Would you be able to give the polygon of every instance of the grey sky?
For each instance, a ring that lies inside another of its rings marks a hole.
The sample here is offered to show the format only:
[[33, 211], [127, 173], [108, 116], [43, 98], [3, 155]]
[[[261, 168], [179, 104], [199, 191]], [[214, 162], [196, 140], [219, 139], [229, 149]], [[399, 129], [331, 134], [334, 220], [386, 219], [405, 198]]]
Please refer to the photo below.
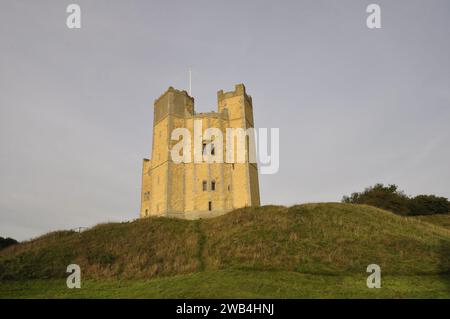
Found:
[[[220, 89], [231, 90], [236, 83], [244, 83], [253, 98], [256, 127], [280, 127], [280, 169], [278, 174], [260, 176], [262, 203], [287, 204], [320, 201], [339, 201], [342, 196], [378, 182], [397, 184], [409, 194], [430, 193], [450, 197], [450, 1], [176, 1], [39, 1], [1, 0], [0, 9], [0, 235], [23, 239], [30, 238], [51, 230], [93, 225], [100, 222], [137, 219], [139, 207], [141, 158], [150, 154], [153, 101], [170, 86], [186, 90], [188, 66], [193, 67], [193, 90], [197, 111], [216, 110], [216, 92]], [[382, 8], [382, 30], [369, 30], [366, 26], [366, 5], [377, 2]], [[66, 6], [77, 2], [82, 8], [82, 29], [70, 31], [66, 26]]]

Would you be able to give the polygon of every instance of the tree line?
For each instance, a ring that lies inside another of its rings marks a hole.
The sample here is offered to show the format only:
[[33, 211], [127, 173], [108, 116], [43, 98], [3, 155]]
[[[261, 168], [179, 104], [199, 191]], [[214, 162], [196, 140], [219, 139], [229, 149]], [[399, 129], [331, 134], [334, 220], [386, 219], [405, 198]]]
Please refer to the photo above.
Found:
[[379, 183], [373, 186], [365, 188], [363, 192], [357, 192], [353, 193], [349, 196], [343, 196], [342, 202], [346, 203], [365, 204], [391, 211], [396, 214], [403, 215], [408, 215], [412, 216], [417, 215], [423, 215], [446, 214], [450, 213], [450, 201], [445, 197], [441, 197], [434, 195], [418, 195], [413, 197], [407, 195], [402, 191], [398, 189], [398, 186], [393, 184], [386, 186]]

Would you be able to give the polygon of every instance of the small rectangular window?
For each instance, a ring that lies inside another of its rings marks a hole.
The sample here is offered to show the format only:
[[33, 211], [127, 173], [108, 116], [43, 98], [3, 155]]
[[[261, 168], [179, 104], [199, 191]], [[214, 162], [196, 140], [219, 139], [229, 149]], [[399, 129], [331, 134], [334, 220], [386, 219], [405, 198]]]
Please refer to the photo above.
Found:
[[204, 180], [202, 184], [203, 190], [203, 191], [207, 191], [207, 182], [205, 181]]
[[216, 185], [215, 181], [212, 181], [211, 184], [211, 190], [214, 191], [215, 191], [215, 187]]
[[210, 212], [212, 209], [212, 203], [210, 200], [208, 203], [208, 208]]

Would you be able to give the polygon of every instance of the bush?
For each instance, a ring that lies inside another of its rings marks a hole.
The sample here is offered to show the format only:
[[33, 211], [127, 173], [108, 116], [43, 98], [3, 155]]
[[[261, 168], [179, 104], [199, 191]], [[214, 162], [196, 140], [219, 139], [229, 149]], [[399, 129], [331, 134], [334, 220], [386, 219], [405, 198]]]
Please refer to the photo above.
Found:
[[0, 250], [9, 246], [14, 245], [18, 243], [17, 240], [7, 237], [9, 238], [6, 238], [0, 237]]
[[408, 196], [401, 191], [399, 191], [397, 186], [395, 185], [384, 186], [383, 184], [377, 184], [372, 187], [366, 188], [363, 192], [359, 193], [355, 192], [350, 197], [346, 196], [343, 197], [342, 202], [346, 203], [365, 204], [373, 206], [394, 212], [394, 213], [404, 215], [409, 213], [409, 200]]
[[418, 195], [410, 199], [410, 215], [426, 215], [441, 214], [445, 214], [450, 212], [450, 202], [444, 197], [438, 197], [434, 195]]
[[349, 196], [344, 196], [342, 202], [346, 203], [365, 204], [388, 210], [400, 215], [422, 215], [445, 214], [450, 212], [450, 203], [446, 197], [438, 197], [434, 195], [419, 195], [415, 197], [408, 197], [404, 192], [399, 190], [397, 185], [391, 185], [385, 186], [382, 184], [378, 184], [367, 188], [362, 192], [358, 193], [358, 192], [353, 193]]

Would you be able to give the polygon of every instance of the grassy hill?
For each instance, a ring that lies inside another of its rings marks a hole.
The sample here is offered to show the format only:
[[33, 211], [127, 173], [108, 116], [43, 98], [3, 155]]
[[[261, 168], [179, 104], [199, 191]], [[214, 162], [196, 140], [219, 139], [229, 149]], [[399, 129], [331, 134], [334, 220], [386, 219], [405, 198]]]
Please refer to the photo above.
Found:
[[434, 215], [416, 216], [413, 218], [426, 222], [440, 226], [450, 230], [450, 214], [436, 214], [438, 215]]
[[[260, 297], [331, 296], [365, 296], [369, 289], [365, 288], [366, 266], [375, 263], [381, 266], [383, 278], [391, 278], [392, 286], [376, 296], [412, 296], [428, 296], [431, 290], [439, 288], [433, 296], [450, 296], [450, 230], [413, 218], [402, 217], [370, 206], [332, 203], [299, 205], [291, 207], [270, 206], [240, 209], [216, 218], [192, 221], [163, 218], [151, 218], [124, 223], [102, 224], [81, 233], [65, 231], [51, 233], [31, 241], [12, 246], [0, 251], [0, 278], [2, 285], [0, 296], [12, 295], [12, 291], [33, 291], [32, 287], [44, 286], [51, 296], [66, 296], [71, 293], [65, 286], [66, 268], [68, 264], [75, 263], [80, 265], [86, 285], [110, 287], [110, 296], [135, 296], [136, 289], [129, 291], [125, 287], [147, 287], [146, 292], [137, 296], [177, 296], [185, 290], [185, 297], [242, 296]], [[199, 290], [193, 287], [193, 281], [209, 280], [211, 290]], [[92, 288], [89, 293], [73, 292], [82, 296], [101, 296], [93, 292], [105, 291]], [[227, 286], [231, 279], [249, 283], [244, 286], [237, 283]], [[409, 285], [408, 278], [414, 281]]]

